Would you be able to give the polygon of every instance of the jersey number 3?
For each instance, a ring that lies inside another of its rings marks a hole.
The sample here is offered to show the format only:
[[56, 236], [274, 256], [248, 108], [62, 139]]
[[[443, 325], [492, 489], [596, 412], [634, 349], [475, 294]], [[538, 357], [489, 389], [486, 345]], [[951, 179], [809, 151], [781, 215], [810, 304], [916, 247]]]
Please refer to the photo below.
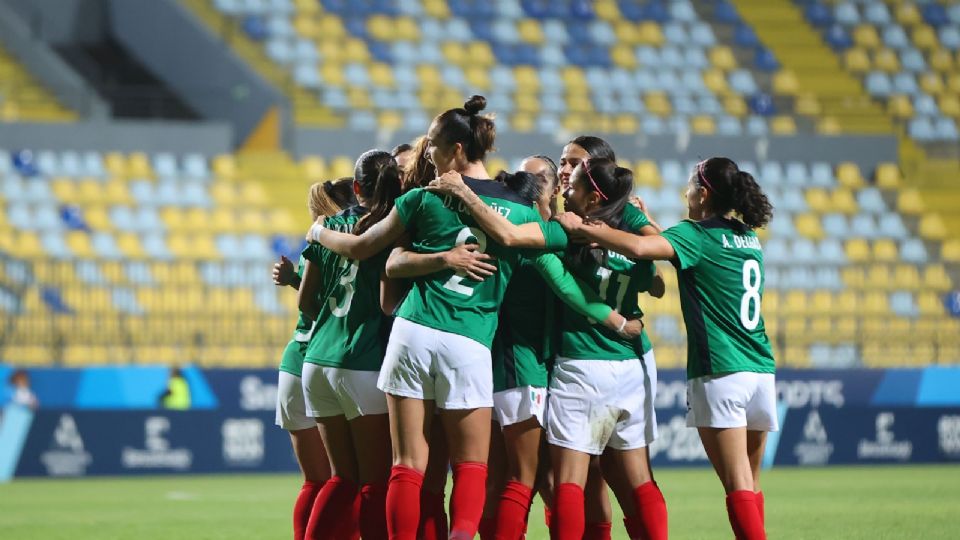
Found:
[[[476, 239], [477, 248], [478, 253], [484, 253], [487, 245], [487, 238], [485, 234], [482, 230], [476, 228], [464, 227], [458, 234], [455, 242], [455, 246], [461, 246], [466, 244], [468, 239], [472, 237]], [[467, 296], [472, 296], [474, 292], [473, 288], [465, 285], [462, 283], [466, 278], [466, 273], [457, 272], [446, 281], [442, 287]]]
[[742, 283], [745, 291], [741, 299], [740, 312], [740, 320], [743, 327], [747, 330], [754, 330], [758, 326], [760, 319], [761, 298], [760, 293], [761, 276], [759, 264], [757, 260], [749, 259], [744, 262], [742, 270]]
[[345, 317], [348, 313], [350, 309], [355, 290], [354, 282], [357, 276], [358, 270], [358, 262], [341, 257], [340, 267], [347, 271], [339, 278], [339, 286], [343, 288], [343, 298], [338, 302], [332, 294], [328, 299], [328, 305], [332, 314], [336, 317]]

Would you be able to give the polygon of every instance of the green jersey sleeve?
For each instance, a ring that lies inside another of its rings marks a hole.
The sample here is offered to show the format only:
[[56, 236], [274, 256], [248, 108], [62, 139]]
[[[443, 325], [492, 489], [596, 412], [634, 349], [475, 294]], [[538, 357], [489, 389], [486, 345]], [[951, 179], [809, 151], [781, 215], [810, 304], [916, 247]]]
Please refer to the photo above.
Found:
[[534, 260], [534, 266], [554, 293], [559, 298], [575, 312], [596, 321], [604, 321], [614, 309], [609, 306], [586, 284], [582, 282], [567, 270], [560, 258], [551, 253], [543, 253]]
[[410, 222], [415, 218], [420, 209], [423, 199], [424, 192], [422, 188], [415, 188], [395, 199], [395, 207], [401, 220], [405, 226], [409, 226]]
[[569, 243], [568, 237], [565, 231], [559, 223], [559, 222], [551, 220], [552, 221], [539, 222], [544, 239], [546, 251], [561, 251], [566, 249]]
[[302, 278], [303, 259], [316, 263], [321, 262], [322, 256], [322, 246], [315, 244], [308, 244], [303, 250], [301, 254], [301, 261], [300, 268], [298, 269], [298, 273]]
[[644, 227], [651, 224], [646, 214], [641, 211], [629, 203], [625, 205], [622, 215], [623, 223], [632, 231], [637, 232]]
[[662, 235], [671, 244], [675, 251], [677, 260], [677, 265], [681, 271], [696, 266], [700, 261], [703, 251], [703, 237], [701, 228], [695, 223], [689, 220], [685, 220], [664, 231]]

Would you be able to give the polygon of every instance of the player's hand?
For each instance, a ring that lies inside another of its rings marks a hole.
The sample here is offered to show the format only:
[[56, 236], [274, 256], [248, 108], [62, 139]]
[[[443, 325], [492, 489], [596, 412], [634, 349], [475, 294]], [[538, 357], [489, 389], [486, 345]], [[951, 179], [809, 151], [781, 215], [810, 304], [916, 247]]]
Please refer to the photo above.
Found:
[[644, 327], [643, 320], [638, 318], [636, 319], [627, 319], [627, 323], [619, 334], [624, 338], [630, 340], [634, 340], [640, 337]]
[[583, 226], [583, 218], [574, 212], [567, 211], [559, 214], [556, 219], [568, 234], [576, 231]]
[[645, 203], [641, 197], [637, 196], [633, 196], [628, 199], [629, 204], [630, 204], [645, 214], [647, 214], [647, 208]]
[[455, 171], [449, 171], [430, 182], [425, 188], [425, 190], [442, 195], [450, 195], [460, 197], [467, 188], [460, 174]]
[[466, 275], [471, 279], [477, 281], [482, 281], [497, 271], [497, 267], [489, 262], [495, 260], [493, 256], [479, 251], [479, 245], [475, 244], [466, 244], [454, 248], [444, 253], [443, 258], [447, 268]]
[[274, 284], [278, 286], [287, 286], [293, 284], [296, 278], [296, 274], [294, 266], [291, 260], [286, 257], [281, 255], [280, 261], [274, 264], [272, 274]]
[[317, 237], [324, 227], [323, 227], [326, 217], [321, 215], [316, 219], [314, 223], [307, 232], [305, 236], [306, 242], [313, 244], [318, 244]]

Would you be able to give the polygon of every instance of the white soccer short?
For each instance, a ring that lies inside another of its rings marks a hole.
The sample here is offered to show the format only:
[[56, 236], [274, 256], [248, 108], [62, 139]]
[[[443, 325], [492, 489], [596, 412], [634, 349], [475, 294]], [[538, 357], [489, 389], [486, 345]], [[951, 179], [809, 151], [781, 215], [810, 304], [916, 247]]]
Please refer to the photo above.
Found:
[[278, 371], [278, 381], [276, 411], [275, 424], [288, 431], [297, 431], [316, 427], [316, 421], [307, 414], [301, 378], [285, 371]]
[[779, 431], [776, 401], [775, 377], [772, 373], [737, 372], [733, 373], [705, 376], [687, 381], [687, 427], [733, 428], [745, 426], [748, 430], [767, 431]]
[[387, 414], [386, 396], [376, 387], [378, 373], [374, 371], [357, 371], [339, 368], [325, 367], [306, 362], [303, 366], [303, 380], [307, 414], [315, 418], [321, 418], [342, 415], [348, 420], [367, 415]]
[[439, 409], [472, 409], [493, 406], [493, 382], [491, 356], [490, 350], [479, 342], [463, 336], [430, 328], [398, 317], [394, 322], [377, 386], [384, 392], [393, 395], [434, 401]]
[[618, 361], [557, 359], [549, 391], [547, 414], [547, 440], [550, 444], [599, 456], [608, 447], [618, 450], [628, 450], [645, 447], [656, 439], [657, 432], [656, 417], [654, 407], [657, 378], [654, 354], [650, 350], [643, 358]]
[[496, 421], [500, 424], [501, 428], [522, 422], [531, 418], [536, 418], [541, 427], [545, 425], [545, 416], [547, 397], [547, 389], [542, 387], [522, 386], [494, 393], [494, 412]]

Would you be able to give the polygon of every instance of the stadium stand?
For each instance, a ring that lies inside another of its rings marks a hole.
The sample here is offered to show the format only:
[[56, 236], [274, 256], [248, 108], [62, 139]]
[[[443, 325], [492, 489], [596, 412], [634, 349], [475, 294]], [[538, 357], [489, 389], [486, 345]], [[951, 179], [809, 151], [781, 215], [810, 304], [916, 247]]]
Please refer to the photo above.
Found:
[[59, 103], [42, 85], [38, 83], [20, 63], [6, 51], [0, 43], [0, 122], [28, 121], [33, 122], [65, 122], [75, 120], [76, 114]]

